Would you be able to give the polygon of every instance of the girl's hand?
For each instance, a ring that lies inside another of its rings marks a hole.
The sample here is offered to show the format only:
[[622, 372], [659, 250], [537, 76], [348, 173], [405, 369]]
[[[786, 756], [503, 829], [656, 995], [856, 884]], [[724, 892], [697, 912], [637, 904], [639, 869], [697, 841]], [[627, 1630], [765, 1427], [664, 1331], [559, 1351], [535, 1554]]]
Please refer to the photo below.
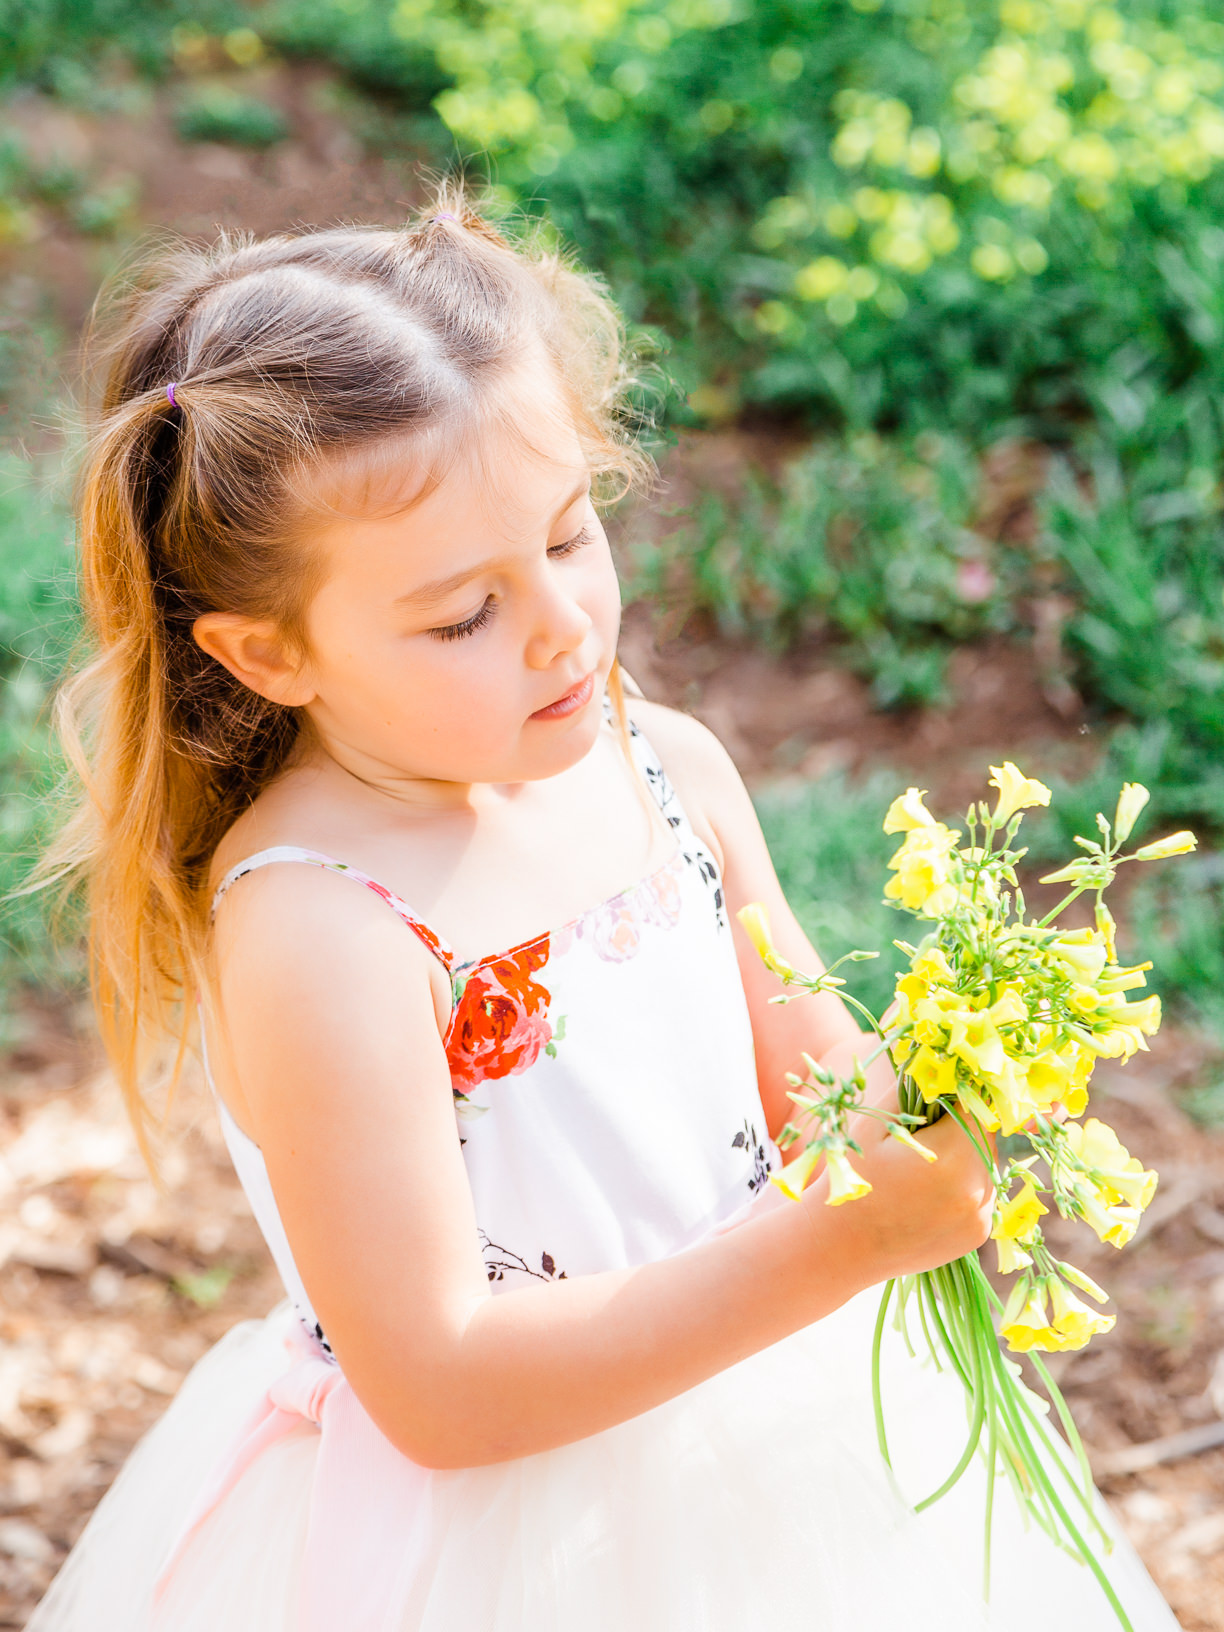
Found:
[[[979, 1150], [952, 1117], [946, 1116], [915, 1136], [938, 1155], [936, 1162], [927, 1162], [886, 1133], [884, 1124], [871, 1117], [853, 1118], [852, 1135], [862, 1147], [862, 1154], [850, 1156], [856, 1171], [873, 1186], [870, 1192], [837, 1208], [838, 1227], [849, 1232], [844, 1249], [861, 1258], [863, 1286], [937, 1267], [977, 1249], [989, 1236], [994, 1202], [994, 1179]], [[822, 1240], [828, 1227], [827, 1184], [823, 1175], [807, 1189], [799, 1205], [810, 1209]]]

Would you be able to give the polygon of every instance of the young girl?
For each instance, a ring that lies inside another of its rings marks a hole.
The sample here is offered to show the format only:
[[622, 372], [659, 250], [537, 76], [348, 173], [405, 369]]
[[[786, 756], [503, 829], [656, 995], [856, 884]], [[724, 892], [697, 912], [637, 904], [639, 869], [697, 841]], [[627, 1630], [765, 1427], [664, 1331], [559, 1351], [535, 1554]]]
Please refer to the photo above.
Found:
[[[1023, 1529], [1004, 1484], [996, 1492], [994, 1598], [982, 1603], [982, 1477], [917, 1519], [907, 1504], [942, 1481], [965, 1431], [959, 1387], [890, 1346], [886, 1381], [899, 1484], [880, 1461], [870, 1416], [868, 1338], [878, 1282], [973, 1250], [988, 1231], [991, 1191], [980, 1159], [950, 1120], [925, 1133], [934, 1165], [860, 1127], [869, 1197], [831, 1209], [823, 1176], [794, 1204], [767, 1183], [801, 1049], [844, 1069], [868, 1044], [832, 996], [786, 1005], [734, 920], [743, 903], [766, 902], [784, 955], [811, 969], [817, 960], [782, 899], [748, 798], [724, 750], [692, 720], [623, 695], [616, 664], [619, 600], [599, 505], [642, 471], [621, 411], [628, 381], [614, 313], [598, 286], [537, 242], [514, 246], [451, 192], [412, 231], [336, 230], [181, 253], [128, 297], [84, 491], [83, 588], [98, 655], [65, 692], [64, 720], [89, 792], [56, 857], [88, 877], [100, 1023], [131, 1104], [160, 1035], [188, 1037], [199, 1004], [207, 1066], [232, 1157], [288, 1289], [290, 1305], [234, 1331], [199, 1365], [104, 1501], [31, 1624], [35, 1632], [771, 1632], [1025, 1627], [1104, 1632], [1114, 1618], [1090, 1574]], [[1175, 1624], [1125, 1543], [1111, 1563], [1137, 1629]]]

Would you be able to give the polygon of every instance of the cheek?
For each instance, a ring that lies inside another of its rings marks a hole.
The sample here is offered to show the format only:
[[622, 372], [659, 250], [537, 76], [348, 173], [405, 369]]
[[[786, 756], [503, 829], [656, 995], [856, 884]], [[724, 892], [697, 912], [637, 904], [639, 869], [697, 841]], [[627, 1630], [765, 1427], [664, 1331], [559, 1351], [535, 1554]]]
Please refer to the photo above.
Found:
[[621, 611], [621, 596], [619, 580], [609, 547], [605, 541], [599, 554], [592, 560], [579, 597], [587, 614], [602, 632], [614, 633], [619, 623]]

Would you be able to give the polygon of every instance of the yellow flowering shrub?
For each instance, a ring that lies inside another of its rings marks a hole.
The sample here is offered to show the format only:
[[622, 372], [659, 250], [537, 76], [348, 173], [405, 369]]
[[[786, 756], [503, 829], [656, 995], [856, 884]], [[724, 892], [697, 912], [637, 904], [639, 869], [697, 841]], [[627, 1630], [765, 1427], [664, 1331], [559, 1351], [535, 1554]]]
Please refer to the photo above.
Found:
[[[847, 243], [847, 252], [820, 254], [795, 266], [791, 294], [800, 302], [821, 302], [834, 323], [848, 323], [864, 300], [874, 300], [888, 316], [905, 302], [904, 281], [955, 255], [985, 284], [1041, 274], [1050, 262], [1043, 236], [1052, 205], [1065, 198], [1094, 213], [1167, 181], [1202, 181], [1224, 162], [1224, 25], [1194, 14], [1176, 30], [1091, 0], [996, 0], [974, 22], [990, 39], [971, 66], [953, 79], [947, 101], [925, 121], [896, 93], [853, 88], [836, 94], [830, 157], [845, 179], [832, 196], [783, 195], [770, 201], [752, 231], [758, 246], [776, 253], [815, 234]], [[946, 52], [966, 14], [958, 4], [930, 4], [930, 31], [911, 26], [911, 41], [934, 57]], [[849, 292], [857, 273], [861, 294]]]

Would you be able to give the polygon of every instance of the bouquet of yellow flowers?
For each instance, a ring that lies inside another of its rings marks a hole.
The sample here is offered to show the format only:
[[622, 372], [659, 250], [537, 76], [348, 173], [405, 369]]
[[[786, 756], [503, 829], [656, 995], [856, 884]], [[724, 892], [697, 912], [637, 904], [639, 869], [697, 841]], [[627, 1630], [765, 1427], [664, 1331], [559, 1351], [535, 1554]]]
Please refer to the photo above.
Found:
[[[1170, 857], [1195, 848], [1187, 831], [1121, 854], [1149, 795], [1138, 783], [1123, 786], [1113, 821], [1098, 815], [1098, 837], [1075, 839], [1083, 853], [1041, 881], [1069, 885], [1065, 898], [1039, 921], [1029, 918], [1015, 870], [1026, 851], [1014, 847], [1025, 809], [1050, 804], [1050, 790], [1009, 763], [991, 769], [997, 801], [972, 805], [966, 815], [968, 838], [933, 818], [916, 787], [894, 800], [883, 829], [905, 837], [890, 863], [885, 898], [931, 926], [917, 944], [896, 941], [909, 963], [896, 983], [895, 1003], [881, 1019], [843, 991], [877, 1036], [875, 1051], [844, 1079], [804, 1055], [805, 1075], [787, 1077], [798, 1114], [778, 1139], [783, 1149], [804, 1141], [804, 1149], [772, 1180], [796, 1199], [822, 1161], [829, 1176], [829, 1205], [848, 1203], [871, 1188], [853, 1166], [852, 1113], [885, 1120], [888, 1133], [929, 1161], [936, 1158], [912, 1133], [945, 1114], [958, 1120], [994, 1177], [996, 1201], [992, 1232], [1000, 1273], [1017, 1277], [1006, 1302], [997, 1295], [975, 1252], [947, 1266], [885, 1285], [876, 1326], [872, 1372], [878, 1437], [886, 1461], [888, 1446], [880, 1388], [880, 1347], [890, 1307], [907, 1338], [914, 1320], [937, 1366], [950, 1366], [966, 1388], [969, 1428], [962, 1452], [942, 1486], [915, 1505], [921, 1511], [953, 1488], [981, 1446], [987, 1465], [986, 1582], [989, 1578], [990, 1509], [996, 1474], [1002, 1468], [1035, 1521], [1092, 1569], [1124, 1627], [1130, 1623], [1084, 1530], [1110, 1545], [1094, 1510], [1092, 1479], [1075, 1425], [1039, 1353], [1080, 1348], [1115, 1324], [1100, 1308], [1108, 1294], [1080, 1269], [1053, 1257], [1040, 1225], [1052, 1206], [1120, 1249], [1130, 1240], [1158, 1182], [1103, 1123], [1088, 1116], [1089, 1084], [1098, 1058], [1129, 1059], [1160, 1026], [1160, 998], [1139, 996], [1150, 963], [1122, 966], [1116, 958], [1115, 923], [1103, 897], [1121, 864]], [[842, 989], [837, 967], [878, 953], [855, 951], [819, 976], [804, 976], [773, 948], [763, 908], [750, 905], [739, 916], [765, 962], [798, 994]], [[1043, 1402], [999, 1348], [1000, 1335], [1011, 1351], [1029, 1353], [1071, 1444], [1072, 1459], [1054, 1446]], [[887, 1051], [899, 1075], [896, 1111], [866, 1104], [864, 1067]], [[1094, 928], [1063, 928], [1058, 921], [1073, 900], [1095, 895]]]

